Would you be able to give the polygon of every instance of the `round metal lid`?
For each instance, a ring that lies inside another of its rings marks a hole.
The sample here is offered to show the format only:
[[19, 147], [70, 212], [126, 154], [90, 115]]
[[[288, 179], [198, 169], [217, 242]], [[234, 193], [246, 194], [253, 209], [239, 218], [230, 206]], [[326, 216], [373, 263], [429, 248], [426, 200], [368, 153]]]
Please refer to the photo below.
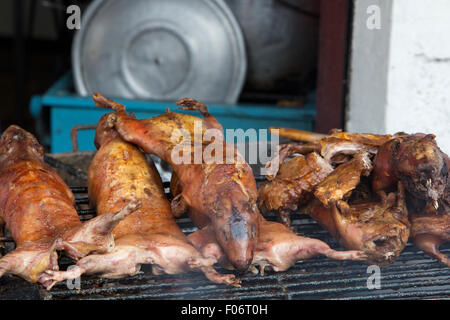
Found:
[[236, 103], [245, 79], [247, 65], [244, 41], [241, 30], [233, 15], [223, 0], [135, 0], [131, 1], [115, 0], [96, 0], [86, 10], [81, 21], [81, 28], [75, 36], [72, 51], [72, 58], [76, 91], [83, 96], [99, 91], [106, 95], [134, 99], [174, 100], [188, 96], [207, 102]]

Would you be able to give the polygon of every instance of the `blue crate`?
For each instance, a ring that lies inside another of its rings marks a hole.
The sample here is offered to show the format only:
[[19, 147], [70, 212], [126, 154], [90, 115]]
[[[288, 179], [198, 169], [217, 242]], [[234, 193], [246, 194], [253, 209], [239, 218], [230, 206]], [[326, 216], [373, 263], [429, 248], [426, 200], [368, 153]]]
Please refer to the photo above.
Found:
[[[43, 107], [50, 107], [50, 137], [49, 141], [52, 153], [68, 152], [72, 151], [70, 136], [70, 131], [73, 126], [83, 124], [95, 124], [104, 113], [112, 111], [96, 107], [91, 98], [76, 95], [69, 89], [73, 87], [72, 73], [68, 73], [60, 79], [43, 95], [34, 95], [30, 102], [30, 111], [35, 120], [40, 118]], [[311, 131], [314, 129], [315, 110], [313, 93], [308, 99], [309, 103], [297, 108], [281, 108], [274, 105], [260, 104], [249, 104], [227, 105], [214, 104], [208, 105], [211, 113], [215, 116], [225, 129], [240, 129], [246, 130], [252, 128], [257, 129], [267, 129], [271, 126], [275, 126], [295, 128]], [[127, 111], [135, 113], [138, 118], [146, 118], [153, 117], [165, 112], [168, 106], [173, 111], [200, 115], [196, 112], [179, 110], [174, 101], [170, 102], [152, 101], [145, 101], [116, 99], [127, 107]], [[94, 135], [94, 130], [79, 132], [79, 150], [96, 150], [93, 143]], [[260, 135], [257, 139], [264, 140], [266, 136]]]

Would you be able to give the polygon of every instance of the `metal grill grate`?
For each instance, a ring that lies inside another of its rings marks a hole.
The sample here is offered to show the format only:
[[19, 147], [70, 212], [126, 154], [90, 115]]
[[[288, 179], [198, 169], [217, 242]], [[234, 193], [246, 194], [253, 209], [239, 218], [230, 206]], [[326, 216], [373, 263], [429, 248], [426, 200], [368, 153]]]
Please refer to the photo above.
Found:
[[[28, 297], [36, 299], [104, 299], [108, 300], [125, 299], [400, 299], [431, 298], [450, 299], [450, 269], [427, 257], [413, 244], [408, 243], [404, 251], [396, 262], [392, 265], [381, 269], [381, 289], [371, 290], [367, 289], [367, 264], [351, 261], [338, 261], [320, 257], [298, 262], [287, 271], [278, 273], [267, 271], [264, 276], [249, 274], [237, 275], [242, 281], [242, 288], [232, 288], [210, 282], [200, 273], [190, 272], [179, 275], [152, 275], [149, 266], [143, 266], [142, 271], [136, 276], [120, 279], [103, 279], [92, 276], [82, 276], [80, 290], [69, 290], [64, 282], [57, 284], [49, 293], [39, 285], [30, 285], [23, 280], [13, 276], [7, 276], [0, 279], [1, 297], [10, 296], [24, 298], [23, 292], [27, 292]], [[330, 235], [306, 215], [296, 214], [292, 217], [292, 223], [299, 234], [323, 240], [335, 248], [343, 250]], [[95, 215], [95, 210], [87, 208], [87, 188], [71, 188], [75, 195], [79, 214], [84, 221]], [[188, 234], [197, 230], [187, 217], [176, 220], [184, 232]], [[72, 263], [67, 259], [61, 258], [62, 270]], [[442, 247], [443, 253], [450, 254], [450, 244]], [[275, 215], [266, 217], [270, 220], [276, 220]], [[229, 272], [219, 267], [218, 271], [224, 273]]]
[[[351, 261], [337, 261], [322, 257], [297, 262], [295, 266], [282, 273], [268, 272], [263, 276], [250, 274], [238, 275], [242, 282], [242, 288], [231, 288], [224, 285], [218, 285], [210, 282], [200, 273], [191, 272], [180, 275], [167, 275], [153, 276], [148, 268], [136, 276], [117, 280], [82, 277], [80, 291], [68, 290], [64, 283], [59, 284], [46, 294], [46, 298], [59, 299], [372, 299], [421, 298], [450, 298], [450, 269], [427, 257], [413, 244], [409, 244], [396, 262], [392, 265], [381, 269], [381, 289], [371, 290], [367, 289], [367, 264]], [[306, 215], [296, 214], [292, 217], [292, 223], [299, 234], [323, 240], [335, 248], [342, 249], [330, 235]], [[176, 220], [186, 234], [196, 231], [196, 229], [187, 217]], [[87, 203], [87, 199], [83, 194], [87, 189], [79, 188], [72, 191], [77, 192], [78, 203]], [[442, 251], [450, 255], [450, 245], [445, 245]], [[94, 210], [84, 210], [81, 214], [92, 214]], [[266, 217], [270, 220], [276, 220], [275, 215]], [[218, 267], [219, 272], [230, 272]]]

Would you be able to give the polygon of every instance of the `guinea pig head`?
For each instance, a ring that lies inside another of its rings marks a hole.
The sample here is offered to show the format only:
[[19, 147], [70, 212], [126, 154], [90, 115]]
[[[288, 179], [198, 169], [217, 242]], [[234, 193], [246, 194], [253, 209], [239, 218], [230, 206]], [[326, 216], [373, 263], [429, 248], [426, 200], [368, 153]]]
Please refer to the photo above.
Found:
[[448, 179], [448, 168], [444, 154], [437, 145], [433, 135], [415, 134], [408, 137], [399, 143], [395, 161], [397, 174], [404, 184], [406, 189], [417, 198], [431, 200], [436, 203], [439, 198], [443, 195]]
[[115, 114], [113, 113], [105, 113], [99, 120], [96, 127], [94, 143], [97, 149], [103, 144], [120, 135], [117, 132], [114, 127]]
[[39, 143], [35, 137], [30, 133], [20, 127], [15, 125], [11, 125], [5, 130], [0, 139], [0, 156], [2, 160], [8, 157], [22, 157], [33, 158], [35, 157], [41, 160], [44, 154], [43, 147]]
[[209, 206], [213, 212], [211, 216], [211, 222], [215, 231], [216, 239], [224, 251], [229, 261], [237, 270], [244, 271], [248, 269], [253, 259], [253, 254], [258, 240], [259, 232], [259, 212], [256, 203], [256, 197], [249, 196], [244, 186], [231, 179], [226, 182], [217, 185], [217, 190], [210, 190], [207, 199], [210, 201]]

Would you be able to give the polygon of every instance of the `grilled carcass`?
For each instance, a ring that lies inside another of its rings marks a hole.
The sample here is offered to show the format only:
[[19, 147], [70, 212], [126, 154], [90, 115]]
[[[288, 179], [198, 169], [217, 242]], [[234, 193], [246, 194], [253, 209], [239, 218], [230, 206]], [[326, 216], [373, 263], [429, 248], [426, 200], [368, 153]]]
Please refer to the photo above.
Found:
[[439, 251], [439, 245], [450, 240], [450, 220], [449, 216], [450, 188], [450, 181], [449, 172], [450, 162], [447, 155], [443, 153], [437, 145], [434, 135], [419, 133], [410, 135], [398, 134], [390, 140], [380, 146], [373, 162], [374, 166], [372, 182], [374, 192], [391, 191], [400, 181], [404, 186], [411, 203], [410, 207], [411, 237], [415, 244], [425, 252], [450, 267], [449, 258]]
[[[286, 270], [300, 260], [308, 259], [318, 255], [324, 255], [331, 258], [341, 260], [364, 260], [366, 256], [364, 252], [356, 250], [350, 251], [336, 251], [332, 249], [325, 243], [319, 240], [303, 237], [297, 235], [287, 227], [280, 223], [268, 221], [260, 214], [256, 212], [259, 222], [260, 229], [259, 238], [254, 253], [253, 259], [251, 263], [250, 270], [256, 272], [255, 264], [259, 266], [261, 274], [264, 274], [264, 269], [268, 267], [277, 272]], [[193, 233], [188, 236], [189, 241], [200, 251], [204, 257], [213, 259], [226, 268], [233, 269], [233, 265], [228, 261], [227, 257], [217, 242], [214, 230], [211, 225], [203, 220], [203, 216], [194, 210], [189, 210], [189, 216], [194, 223], [201, 229]], [[176, 197], [182, 192], [182, 188], [176, 175], [172, 175], [171, 188], [172, 195]], [[247, 190], [253, 195], [257, 193], [256, 184], [252, 184]], [[313, 177], [315, 175], [310, 172]]]
[[[382, 190], [387, 192], [396, 188], [398, 180], [402, 182], [406, 190], [416, 198], [433, 201], [435, 207], [438, 207], [438, 200], [443, 194], [448, 178], [448, 166], [445, 160], [445, 155], [437, 146], [434, 135], [421, 133], [413, 134], [408, 134], [401, 132], [394, 135], [378, 135], [363, 133], [351, 133], [334, 130], [326, 137], [312, 133], [301, 131], [299, 138], [308, 144], [294, 144], [300, 153], [304, 154], [320, 148], [320, 153], [328, 162], [336, 164], [343, 163], [349, 160], [349, 155], [353, 155], [363, 150], [371, 154], [376, 154], [373, 163], [374, 168], [373, 173], [372, 185], [375, 192]], [[283, 156], [281, 152], [278, 158]], [[271, 161], [279, 161], [277, 158]]]
[[107, 124], [110, 115], [106, 114], [100, 120], [97, 126], [95, 144], [99, 149], [89, 168], [88, 177], [88, 187], [91, 204], [96, 206], [98, 216], [122, 207], [132, 199], [137, 199], [141, 205], [138, 210], [119, 223], [113, 231], [115, 238], [115, 249], [108, 254], [94, 254], [81, 259], [74, 268], [66, 272], [47, 271], [48, 279], [55, 282], [77, 277], [84, 273], [89, 274], [95, 274], [107, 278], [119, 278], [134, 275], [139, 272], [141, 264], [152, 264], [152, 270], [154, 274], [177, 274], [193, 270], [202, 271], [211, 281], [239, 286], [240, 282], [231, 274], [222, 275], [216, 272], [212, 265], [216, 260], [203, 258], [199, 252], [188, 242], [186, 237], [178, 226], [171, 212], [170, 204], [165, 195], [161, 179], [153, 163], [149, 162], [141, 151], [135, 146], [121, 139], [116, 131]]
[[[449, 267], [450, 267], [450, 261], [449, 257], [439, 251], [439, 246], [444, 243], [450, 241], [450, 179], [448, 179], [444, 194], [438, 200], [437, 210], [434, 201], [430, 200], [426, 201], [410, 196], [409, 203], [410, 207], [411, 235], [413, 242], [427, 254]], [[445, 156], [447, 167], [450, 167], [450, 159], [446, 154]]]
[[108, 213], [82, 224], [74, 207], [74, 197], [70, 190], [60, 177], [43, 161], [43, 149], [34, 136], [17, 126], [10, 126], [3, 134], [0, 140], [0, 204], [0, 216], [5, 223], [17, 245], [16, 249], [0, 259], [0, 276], [8, 273], [17, 275], [31, 282], [40, 282], [45, 286], [51, 284], [43, 278], [45, 270], [58, 270], [57, 255], [56, 250], [65, 250], [68, 255], [74, 259], [78, 259], [92, 252], [108, 252], [113, 248], [114, 242], [111, 232], [117, 223], [133, 211], [136, 206], [134, 202], [125, 207], [120, 207], [117, 213]]
[[372, 185], [375, 192], [382, 190], [386, 191], [396, 186], [397, 181], [402, 181], [405, 188], [413, 197], [424, 200], [431, 201], [436, 208], [438, 207], [438, 200], [443, 197], [445, 188], [449, 179], [449, 168], [446, 160], [446, 156], [437, 145], [435, 139], [434, 135], [419, 134], [410, 135], [399, 135], [385, 143], [380, 147], [374, 161], [374, 168]]
[[341, 245], [348, 249], [361, 250], [365, 252], [367, 256], [366, 263], [382, 266], [388, 265], [393, 263], [403, 250], [408, 240], [410, 232], [410, 225], [408, 219], [408, 211], [406, 207], [403, 188], [399, 182], [399, 191], [385, 196], [380, 200], [372, 197], [365, 199], [358, 199], [349, 203], [345, 201], [341, 200], [330, 202], [328, 207], [324, 206], [320, 201], [316, 200], [309, 204], [305, 211], [322, 226], [329, 231], [334, 238], [339, 241]]
[[[251, 262], [258, 238], [259, 230], [256, 185], [251, 168], [242, 158], [236, 148], [224, 142], [222, 127], [210, 113], [205, 105], [192, 99], [181, 99], [177, 104], [189, 110], [199, 110], [205, 119], [168, 111], [164, 114], [154, 118], [139, 120], [132, 116], [126, 114], [125, 107], [98, 94], [94, 94], [94, 101], [98, 106], [115, 109], [116, 113], [109, 116], [109, 125], [114, 126], [124, 140], [136, 144], [146, 153], [155, 154], [167, 162], [172, 166], [181, 186], [182, 192], [174, 201], [172, 206], [177, 212], [188, 208], [198, 216], [201, 221], [199, 227], [211, 226], [217, 240], [232, 265], [239, 270], [246, 270]], [[231, 158], [227, 152], [231, 149]]]
[[[448, 257], [439, 252], [439, 245], [449, 240], [450, 221], [449, 216], [449, 188], [450, 179], [448, 171], [450, 164], [448, 157], [437, 146], [434, 135], [421, 133], [415, 134], [398, 133], [392, 136], [388, 135], [354, 134], [336, 131], [325, 137], [301, 131], [298, 138], [308, 144], [291, 144], [290, 149], [294, 149], [303, 154], [320, 148], [321, 155], [331, 163], [339, 164], [349, 160], [348, 155], [363, 150], [372, 154], [376, 154], [373, 160], [373, 173], [371, 177], [372, 190], [379, 195], [382, 199], [386, 199], [385, 192], [402, 192], [404, 188], [409, 205], [409, 218], [411, 225], [411, 237], [418, 247], [445, 264], [449, 266]], [[281, 152], [273, 161], [278, 161], [287, 155]], [[333, 225], [326, 218], [324, 225]], [[333, 210], [339, 213], [339, 204], [337, 208]], [[337, 231], [327, 227], [332, 233]], [[293, 133], [289, 132], [291, 138]], [[401, 184], [401, 189], [397, 187]]]
[[[256, 274], [258, 271], [255, 265], [259, 266], [259, 271], [263, 275], [266, 268], [279, 272], [284, 271], [294, 265], [297, 261], [309, 259], [316, 256], [323, 255], [333, 259], [342, 260], [364, 260], [367, 258], [365, 253], [359, 250], [343, 251], [337, 251], [330, 248], [327, 244], [320, 240], [299, 236], [282, 224], [275, 222], [267, 221], [262, 215], [258, 214], [258, 218], [260, 221], [260, 237], [256, 247], [251, 265], [249, 270]], [[206, 227], [188, 236], [189, 240], [204, 256], [218, 261], [223, 267], [233, 269], [217, 242], [213, 230]]]
[[329, 207], [331, 204], [341, 200], [350, 195], [351, 191], [355, 189], [359, 184], [361, 180], [361, 176], [369, 176], [372, 169], [372, 165], [368, 153], [362, 151], [354, 155], [352, 159], [345, 163], [340, 165], [329, 175], [321, 183], [316, 186], [314, 193], [315, 197], [321, 201], [325, 206]]
[[[299, 206], [303, 206], [305, 211], [322, 226], [347, 249], [364, 251], [367, 256], [365, 262], [371, 264], [386, 265], [392, 263], [399, 255], [405, 246], [409, 235], [409, 228], [403, 190], [401, 185], [398, 193], [385, 194], [381, 200], [374, 198], [366, 181], [372, 169], [371, 163], [368, 152], [361, 149], [352, 159], [338, 166], [334, 170], [330, 164], [314, 152], [303, 156], [297, 156], [282, 164], [276, 177], [272, 181], [264, 182], [259, 189], [259, 205], [266, 210], [273, 210], [282, 215], [282, 221], [286, 222], [291, 211], [296, 211]], [[363, 176], [365, 183], [360, 182]], [[351, 201], [350, 205], [345, 201]]]

